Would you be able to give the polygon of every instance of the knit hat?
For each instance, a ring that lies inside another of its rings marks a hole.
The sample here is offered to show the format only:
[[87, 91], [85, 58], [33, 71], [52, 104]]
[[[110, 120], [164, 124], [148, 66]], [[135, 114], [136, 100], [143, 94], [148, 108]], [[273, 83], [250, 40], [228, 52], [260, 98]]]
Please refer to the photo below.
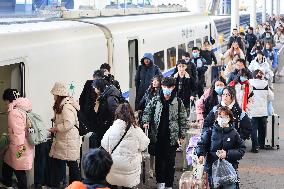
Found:
[[68, 88], [66, 84], [62, 82], [56, 82], [53, 87], [51, 91], [51, 92], [53, 95], [64, 96], [69, 96], [69, 92]]

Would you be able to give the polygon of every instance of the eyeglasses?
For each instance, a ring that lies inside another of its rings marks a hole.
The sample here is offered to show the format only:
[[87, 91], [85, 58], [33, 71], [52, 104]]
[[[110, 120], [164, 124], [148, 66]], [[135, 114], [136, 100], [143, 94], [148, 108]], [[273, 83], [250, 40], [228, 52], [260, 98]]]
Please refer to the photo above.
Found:
[[222, 96], [231, 97], [231, 94], [227, 93], [223, 93]]

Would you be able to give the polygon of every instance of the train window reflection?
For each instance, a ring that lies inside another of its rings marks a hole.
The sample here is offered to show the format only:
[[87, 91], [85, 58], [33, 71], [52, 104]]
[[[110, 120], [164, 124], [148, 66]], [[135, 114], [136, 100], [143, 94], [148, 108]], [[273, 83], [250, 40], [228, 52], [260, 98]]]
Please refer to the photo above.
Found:
[[176, 64], [176, 48], [174, 47], [167, 49], [167, 63], [168, 69], [174, 67]]
[[182, 44], [178, 45], [178, 60], [182, 58], [182, 56], [186, 51], [186, 45], [185, 44]]
[[194, 41], [190, 41], [188, 44], [188, 51], [191, 55], [192, 52], [192, 48], [194, 47]]
[[161, 71], [164, 71], [165, 70], [164, 59], [164, 51], [161, 51], [154, 53], [154, 60], [155, 64], [159, 67]]
[[201, 48], [202, 44], [202, 42], [200, 38], [198, 39], [196, 39], [196, 47]]

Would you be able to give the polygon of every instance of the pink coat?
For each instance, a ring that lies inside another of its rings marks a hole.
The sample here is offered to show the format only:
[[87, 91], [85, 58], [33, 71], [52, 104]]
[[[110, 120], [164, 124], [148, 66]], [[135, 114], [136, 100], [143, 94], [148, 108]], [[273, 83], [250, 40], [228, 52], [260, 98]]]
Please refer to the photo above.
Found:
[[210, 87], [209, 89], [207, 89], [205, 90], [203, 95], [200, 97], [201, 98], [197, 100], [196, 105], [196, 111], [197, 121], [204, 120], [203, 114], [204, 110], [204, 103], [208, 96], [209, 96], [211, 89]]
[[[26, 114], [23, 112], [19, 110], [16, 109], [19, 108], [23, 109], [29, 112], [32, 108], [31, 102], [26, 98], [18, 98], [9, 104], [8, 113], [8, 130], [9, 138], [10, 142], [7, 150], [4, 156], [4, 162], [8, 164], [11, 167], [16, 170], [28, 170], [32, 169], [33, 162], [34, 156], [34, 147], [29, 144], [28, 139], [28, 132], [26, 124]], [[18, 151], [18, 146], [22, 146], [20, 145], [25, 145], [26, 150], [19, 159], [18, 157], [17, 159], [16, 155]]]

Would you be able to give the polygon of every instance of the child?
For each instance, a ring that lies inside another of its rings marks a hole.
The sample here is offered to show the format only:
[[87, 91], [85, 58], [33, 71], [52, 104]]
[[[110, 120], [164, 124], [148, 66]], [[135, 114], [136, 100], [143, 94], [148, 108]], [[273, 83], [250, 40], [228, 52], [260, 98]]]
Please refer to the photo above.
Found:
[[[212, 165], [216, 160], [221, 159], [225, 159], [232, 164], [237, 171], [238, 165], [238, 161], [244, 156], [245, 150], [245, 146], [244, 142], [240, 137], [237, 131], [234, 127], [233, 122], [234, 122], [233, 115], [231, 111], [228, 107], [223, 106], [219, 106], [216, 112], [215, 117], [216, 122], [214, 124], [212, 129], [205, 131], [202, 135], [201, 140], [198, 144], [197, 149], [197, 153], [200, 162], [204, 162], [204, 156], [206, 156], [205, 172], [208, 172], [208, 179], [211, 186], [213, 185], [212, 180]], [[237, 183], [232, 183], [225, 186], [220, 186], [226, 188], [236, 188]]]
[[113, 163], [112, 159], [110, 154], [103, 149], [98, 148], [96, 149], [90, 149], [84, 156], [82, 160], [83, 161], [82, 166], [86, 178], [83, 182], [76, 181], [67, 187], [67, 189], [99, 189], [97, 188], [104, 189], [109, 189], [107, 186], [106, 177], [110, 170]]

